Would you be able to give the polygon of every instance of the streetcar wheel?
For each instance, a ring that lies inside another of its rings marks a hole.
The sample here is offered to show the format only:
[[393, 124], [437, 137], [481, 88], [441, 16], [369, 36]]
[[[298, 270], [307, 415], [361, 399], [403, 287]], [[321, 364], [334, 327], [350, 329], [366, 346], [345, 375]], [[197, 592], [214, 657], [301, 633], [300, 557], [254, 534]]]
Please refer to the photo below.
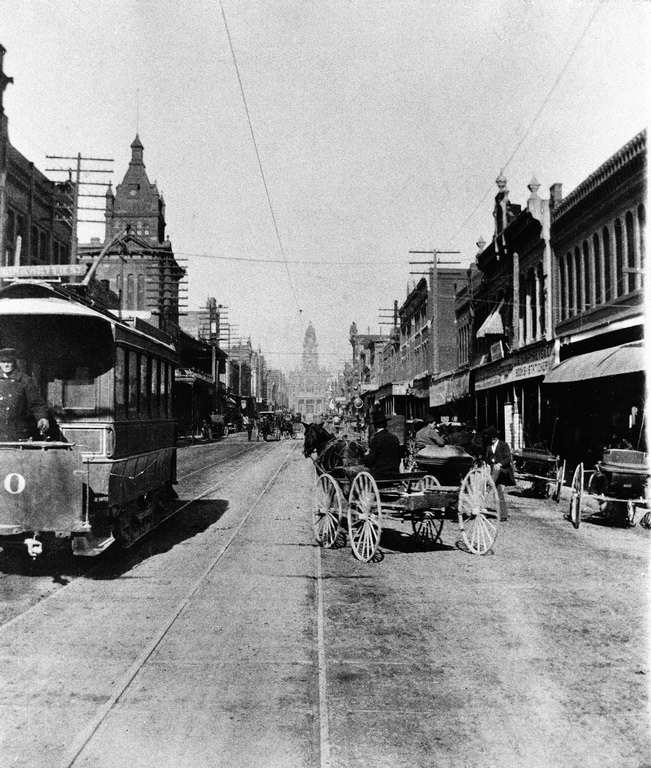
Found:
[[381, 505], [380, 496], [377, 485], [374, 479], [368, 472], [362, 471], [353, 480], [350, 491], [348, 507], [348, 524], [351, 548], [355, 557], [364, 562], [370, 561], [378, 550], [381, 533]]
[[584, 472], [583, 463], [579, 463], [574, 473], [570, 490], [571, 495], [570, 500], [569, 517], [575, 529], [579, 528], [581, 520], [581, 503], [583, 490], [584, 476]]
[[497, 488], [490, 475], [484, 468], [474, 468], [469, 471], [463, 479], [459, 493], [458, 506], [458, 515], [459, 527], [464, 541], [468, 549], [474, 554], [485, 555], [491, 550], [498, 533], [500, 503]]
[[[412, 526], [413, 532], [418, 541], [424, 546], [431, 547], [435, 546], [441, 539], [441, 533], [444, 522], [443, 513], [438, 510], [420, 510], [412, 513]], [[441, 486], [436, 477], [432, 475], [426, 475], [417, 481], [415, 488], [418, 491], [426, 490]]]
[[316, 541], [321, 547], [328, 548], [333, 546], [337, 538], [341, 523], [343, 511], [343, 497], [336, 481], [328, 473], [320, 476], [317, 482], [313, 512], [313, 524]]
[[562, 488], [564, 483], [564, 479], [566, 464], [565, 459], [557, 469], [556, 474], [555, 486], [551, 496], [556, 503], [560, 502]]

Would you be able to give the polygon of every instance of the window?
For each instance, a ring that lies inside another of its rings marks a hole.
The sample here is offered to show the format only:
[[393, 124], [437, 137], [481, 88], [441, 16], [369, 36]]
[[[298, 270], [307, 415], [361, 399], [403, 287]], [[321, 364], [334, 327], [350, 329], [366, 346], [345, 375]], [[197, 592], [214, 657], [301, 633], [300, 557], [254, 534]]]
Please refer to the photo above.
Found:
[[583, 309], [589, 309], [592, 303], [591, 298], [591, 289], [593, 286], [593, 282], [591, 279], [591, 265], [588, 242], [584, 239], [582, 246], [583, 253], [584, 303]]
[[612, 297], [611, 257], [610, 233], [607, 227], [604, 227], [603, 232], [603, 251], [604, 273], [604, 296], [606, 302], [610, 301]]
[[623, 229], [621, 219], [616, 219], [615, 224], [615, 276], [616, 282], [614, 288], [615, 297], [621, 296], [626, 292], [627, 286], [627, 277], [623, 271], [624, 265], [624, 254]]
[[574, 264], [575, 286], [575, 310], [576, 314], [581, 314], [584, 310], [583, 277], [583, 273], [581, 261], [581, 254], [577, 245], [574, 252]]
[[139, 274], [137, 277], [137, 298], [136, 309], [142, 310], [146, 308], [145, 293], [145, 278], [144, 274]]
[[127, 369], [128, 359], [124, 349], [118, 346], [116, 350], [115, 369], [114, 367], [115, 377], [114, 381], [115, 391], [115, 407], [116, 413], [124, 415], [126, 413], [127, 401], [126, 397], [127, 393], [126, 383], [128, 379], [128, 373]]
[[128, 351], [128, 385], [127, 410], [130, 415], [136, 415], [138, 410], [139, 378], [138, 354], [134, 351]]
[[631, 292], [636, 287], [637, 277], [634, 270], [636, 269], [635, 238], [632, 213], [628, 211], [625, 217], [626, 243], [626, 266], [630, 271], [626, 273], [624, 282], [627, 292]]
[[156, 359], [151, 359], [151, 378], [150, 382], [151, 386], [151, 390], [150, 411], [152, 416], [160, 416], [160, 361]]
[[595, 303], [599, 305], [602, 301], [601, 292], [602, 288], [601, 283], [602, 261], [600, 247], [599, 235], [596, 232], [593, 237], [593, 255], [595, 267]]
[[151, 364], [151, 359], [146, 355], [142, 354], [140, 357], [140, 379], [139, 384], [140, 404], [139, 411], [142, 416], [147, 416], [150, 411], [150, 386]]
[[94, 412], [96, 409], [96, 393], [95, 380], [90, 374], [89, 370], [84, 367], [78, 367], [71, 376], [62, 382], [62, 404], [64, 408], [82, 411], [90, 411]]
[[567, 289], [568, 312], [566, 316], [571, 317], [575, 314], [575, 278], [574, 259], [570, 251], [567, 256], [568, 275], [567, 282], [568, 291]]

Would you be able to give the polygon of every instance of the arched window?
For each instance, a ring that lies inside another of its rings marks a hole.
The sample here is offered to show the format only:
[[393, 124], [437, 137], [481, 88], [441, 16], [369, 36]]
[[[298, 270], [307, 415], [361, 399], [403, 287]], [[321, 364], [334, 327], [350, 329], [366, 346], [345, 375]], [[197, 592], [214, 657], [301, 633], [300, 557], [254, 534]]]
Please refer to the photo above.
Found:
[[623, 271], [624, 265], [624, 254], [623, 229], [621, 220], [618, 218], [615, 222], [615, 281], [614, 291], [615, 297], [621, 296], [626, 292], [627, 286], [626, 276]]
[[560, 256], [558, 262], [558, 274], [559, 294], [558, 298], [560, 303], [560, 310], [557, 315], [557, 316], [561, 321], [567, 319], [567, 261], [566, 257]]
[[593, 284], [591, 277], [592, 268], [588, 243], [585, 239], [582, 245], [583, 256], [584, 294], [584, 305], [583, 310], [589, 309], [592, 304], [591, 295]]
[[530, 323], [530, 337], [532, 340], [536, 338], [538, 333], [537, 318], [537, 297], [535, 273], [533, 267], [528, 271], [527, 288], [527, 293], [530, 310], [528, 320]]
[[602, 303], [601, 290], [601, 274], [603, 266], [602, 262], [599, 238], [598, 232], [593, 235], [593, 253], [595, 268], [595, 303], [598, 304]]
[[574, 259], [570, 251], [567, 254], [567, 269], [568, 273], [567, 290], [568, 311], [567, 316], [570, 317], [574, 316], [575, 312], [575, 278]]
[[604, 294], [605, 302], [609, 302], [613, 298], [612, 294], [611, 259], [610, 233], [608, 227], [604, 227], [602, 233], [604, 273]]
[[581, 262], [581, 253], [577, 245], [574, 252], [574, 268], [575, 280], [575, 313], [579, 315], [584, 311], [583, 278], [583, 272]]
[[640, 204], [637, 211], [638, 218], [639, 234], [640, 260], [641, 267], [644, 268], [645, 256], [645, 227], [646, 223], [645, 208], [644, 204]]
[[625, 273], [625, 278], [624, 282], [627, 292], [631, 292], [636, 286], [637, 281], [635, 271], [636, 267], [635, 238], [633, 215], [629, 210], [625, 217], [626, 241], [626, 267], [632, 271]]
[[545, 285], [542, 264], [538, 264], [536, 271], [537, 276], [538, 296], [537, 302], [538, 310], [538, 325], [539, 335], [542, 336], [545, 334], [547, 328], [545, 298]]
[[519, 341], [522, 343], [526, 343], [528, 326], [527, 317], [527, 308], [526, 299], [527, 287], [525, 274], [521, 273], [519, 277], [520, 288], [519, 317], [519, 326], [518, 330], [519, 336]]

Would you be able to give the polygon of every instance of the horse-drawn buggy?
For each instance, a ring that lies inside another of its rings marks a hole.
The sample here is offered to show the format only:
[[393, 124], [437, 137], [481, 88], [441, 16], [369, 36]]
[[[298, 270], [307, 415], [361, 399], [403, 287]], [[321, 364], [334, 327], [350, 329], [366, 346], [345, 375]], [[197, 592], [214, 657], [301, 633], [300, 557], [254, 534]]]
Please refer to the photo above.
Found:
[[280, 430], [277, 421], [275, 411], [260, 411], [258, 421], [257, 438], [258, 442], [261, 437], [264, 441], [268, 441], [269, 437], [275, 440], [280, 440]]
[[456, 517], [463, 542], [469, 552], [482, 555], [491, 551], [498, 533], [500, 509], [497, 488], [485, 468], [476, 467], [472, 456], [453, 450], [455, 461], [441, 463], [441, 475], [448, 484], [442, 485], [437, 477], [423, 468], [378, 478], [359, 466], [365, 449], [360, 442], [343, 437], [329, 435], [320, 425], [307, 425], [305, 433], [304, 455], [313, 458], [317, 475], [317, 481], [313, 513], [313, 523], [316, 540], [320, 546], [327, 548], [342, 544], [347, 534], [354, 557], [367, 563], [375, 558], [379, 547], [383, 523], [387, 518], [410, 523], [415, 537], [422, 546], [432, 547], [440, 542], [444, 520]]
[[551, 498], [558, 503], [560, 499], [566, 467], [566, 462], [546, 449], [540, 448], [523, 448], [522, 450], [513, 452], [514, 473], [516, 481], [522, 481], [531, 483], [530, 490], [534, 495], [540, 498]]
[[651, 528], [651, 472], [648, 453], [627, 449], [604, 449], [601, 461], [597, 462], [594, 470], [585, 470], [583, 463], [579, 463], [574, 472], [570, 490], [569, 518], [575, 528], [579, 528], [582, 517], [595, 512], [585, 505], [586, 498], [596, 501], [600, 512], [609, 514], [615, 521], [631, 527], [638, 522], [645, 528]]

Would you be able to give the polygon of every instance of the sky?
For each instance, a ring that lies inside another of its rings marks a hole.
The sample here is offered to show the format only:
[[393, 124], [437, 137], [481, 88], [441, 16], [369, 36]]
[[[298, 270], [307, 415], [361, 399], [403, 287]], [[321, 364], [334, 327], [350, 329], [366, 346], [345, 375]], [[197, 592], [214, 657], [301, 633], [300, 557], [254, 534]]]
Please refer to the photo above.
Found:
[[[272, 367], [297, 368], [308, 322], [315, 326], [321, 364], [336, 372], [350, 359], [349, 326], [355, 320], [360, 332], [388, 332], [379, 322], [396, 300], [403, 302], [424, 258], [409, 251], [459, 251], [439, 259], [466, 267], [474, 259], [480, 237], [489, 242], [493, 233], [492, 210], [496, 176], [503, 170], [513, 203], [526, 204], [531, 177], [537, 177], [543, 199], [556, 181], [568, 193], [648, 124], [650, 90], [648, 45], [651, 2], [636, 0], [221, 0], [21, 0], [0, 0], [0, 43], [7, 49], [4, 71], [15, 79], [4, 98], [12, 144], [42, 170], [67, 163], [46, 159], [47, 154], [113, 158], [111, 180], [114, 186], [124, 177], [136, 132], [142, 140], [147, 173], [165, 197], [168, 236], [187, 270], [187, 309], [201, 309], [210, 295], [226, 306], [233, 339], [250, 339]], [[83, 224], [80, 241], [103, 235], [103, 226]]]

